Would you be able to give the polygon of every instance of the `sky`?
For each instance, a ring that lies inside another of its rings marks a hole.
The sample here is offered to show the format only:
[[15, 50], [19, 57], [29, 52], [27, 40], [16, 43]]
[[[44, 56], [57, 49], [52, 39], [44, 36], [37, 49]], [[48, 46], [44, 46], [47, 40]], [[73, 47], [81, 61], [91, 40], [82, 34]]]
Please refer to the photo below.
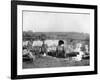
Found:
[[28, 31], [30, 30], [34, 32], [79, 32], [86, 33], [90, 33], [90, 15], [88, 14], [84, 14], [68, 13], [63, 13], [47, 12], [40, 12], [30, 11], [32, 12], [27, 11], [23, 11], [23, 31]]

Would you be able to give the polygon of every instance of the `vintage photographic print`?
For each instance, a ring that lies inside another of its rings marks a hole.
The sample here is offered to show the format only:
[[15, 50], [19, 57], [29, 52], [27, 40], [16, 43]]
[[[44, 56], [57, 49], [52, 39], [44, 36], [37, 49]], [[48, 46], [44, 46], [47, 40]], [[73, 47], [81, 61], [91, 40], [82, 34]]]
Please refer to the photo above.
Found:
[[32, 68], [40, 68], [59, 67], [63, 67], [80, 66], [89, 66], [90, 64], [90, 26], [90, 14], [78, 13], [71, 12], [67, 13], [51, 12], [45, 12], [27, 11], [23, 11], [23, 44], [22, 48], [23, 54], [22, 52], [23, 58], [22, 56], [23, 62], [23, 69]]
[[65, 76], [76, 75], [97, 74], [97, 23], [97, 6], [95, 5], [85, 5], [71, 4], [51, 3], [42, 2], [20, 1], [12, 1], [11, 11], [12, 15], [11, 19], [12, 21], [11, 29], [12, 33], [11, 34], [12, 38], [11, 62], [11, 78], [14, 79], [31, 78], [48, 77]]

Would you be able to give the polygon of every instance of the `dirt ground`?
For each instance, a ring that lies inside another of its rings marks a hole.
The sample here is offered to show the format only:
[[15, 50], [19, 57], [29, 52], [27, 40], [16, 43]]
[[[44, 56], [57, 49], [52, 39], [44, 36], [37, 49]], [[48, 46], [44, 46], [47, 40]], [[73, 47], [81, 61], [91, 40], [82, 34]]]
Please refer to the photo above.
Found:
[[32, 62], [23, 62], [23, 69], [36, 68], [43, 68], [56, 67], [62, 67], [75, 66], [88, 66], [89, 64], [89, 60], [85, 60], [79, 61], [69, 60], [67, 57], [66, 59], [62, 58], [57, 58], [49, 56], [42, 56], [37, 58]]

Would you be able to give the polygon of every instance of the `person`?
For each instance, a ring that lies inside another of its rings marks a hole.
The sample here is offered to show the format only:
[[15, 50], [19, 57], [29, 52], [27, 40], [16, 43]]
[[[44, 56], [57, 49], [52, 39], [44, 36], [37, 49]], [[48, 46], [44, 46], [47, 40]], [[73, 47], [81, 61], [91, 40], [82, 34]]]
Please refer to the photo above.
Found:
[[30, 50], [29, 53], [28, 53], [30, 58], [31, 58], [33, 62], [35, 59], [35, 54], [34, 56]]
[[47, 45], [45, 44], [43, 44], [41, 48], [41, 55], [42, 53], [44, 57], [45, 56], [47, 55]]
[[56, 51], [57, 49], [57, 53], [56, 56], [60, 57], [64, 57], [65, 54], [64, 49], [64, 41], [63, 40], [59, 40], [58, 45]]
[[27, 55], [28, 55], [28, 49], [25, 47], [23, 47], [23, 52], [22, 52], [24, 56]]
[[35, 60], [35, 56], [33, 55], [32, 51], [28, 50], [30, 49], [25, 48], [24, 50], [23, 48], [23, 60], [28, 60], [33, 62]]

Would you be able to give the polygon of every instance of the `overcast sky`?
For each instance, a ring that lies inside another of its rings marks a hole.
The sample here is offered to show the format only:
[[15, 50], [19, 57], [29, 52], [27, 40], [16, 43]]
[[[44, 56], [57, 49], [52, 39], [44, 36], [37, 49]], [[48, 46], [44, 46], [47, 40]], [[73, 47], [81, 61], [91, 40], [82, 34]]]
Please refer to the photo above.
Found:
[[80, 32], [89, 33], [90, 27], [90, 15], [88, 14], [80, 14], [64, 13], [59, 13], [43, 12], [33, 12], [35, 11], [31, 12], [28, 12], [24, 11], [23, 14], [23, 31], [33, 30], [31, 31], [36, 32]]

